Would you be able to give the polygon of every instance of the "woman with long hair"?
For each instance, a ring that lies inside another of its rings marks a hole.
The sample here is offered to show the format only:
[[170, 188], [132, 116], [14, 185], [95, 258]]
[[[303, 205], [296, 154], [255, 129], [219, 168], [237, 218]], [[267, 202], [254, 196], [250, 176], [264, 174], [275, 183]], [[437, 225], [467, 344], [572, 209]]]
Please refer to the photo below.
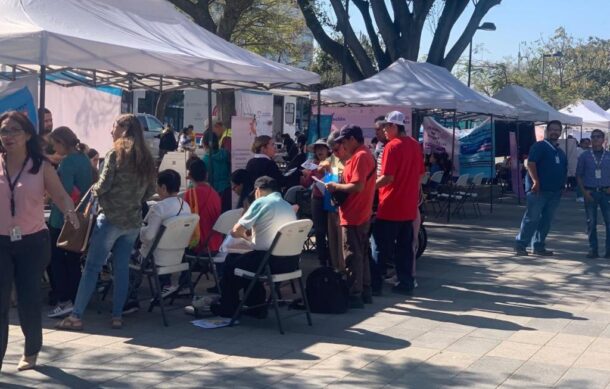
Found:
[[124, 114], [117, 118], [112, 128], [113, 148], [105, 155], [105, 162], [99, 180], [92, 186], [92, 192], [99, 202], [99, 212], [91, 238], [84, 270], [78, 289], [72, 314], [58, 323], [56, 328], [72, 330], [82, 330], [83, 326], [82, 317], [97, 283], [98, 276], [108, 256], [112, 252], [114, 278], [113, 287], [113, 307], [111, 323], [112, 328], [122, 328], [122, 310], [127, 297], [129, 274], [129, 258], [140, 228], [142, 220], [141, 204], [155, 193], [155, 180], [156, 172], [154, 160], [145, 143], [142, 127], [134, 114]]
[[[73, 305], [81, 275], [80, 254], [64, 250], [57, 247], [56, 243], [64, 223], [63, 215], [56, 204], [52, 204], [49, 222], [49, 230], [52, 244], [51, 263], [51, 270], [50, 274], [53, 279], [54, 291], [58, 301], [57, 306], [48, 313], [48, 317], [52, 318], [64, 316], [72, 311]], [[49, 134], [49, 141], [56, 153], [62, 157], [57, 171], [66, 192], [70, 194], [76, 205], [86, 193], [92, 184], [92, 169], [87, 155], [82, 151], [83, 147], [74, 132], [67, 127], [58, 127]]]
[[25, 337], [24, 353], [18, 365], [18, 370], [25, 370], [35, 367], [38, 354], [42, 347], [41, 292], [41, 278], [50, 258], [51, 242], [44, 217], [44, 197], [47, 192], [60, 211], [75, 227], [79, 226], [72, 200], [63, 187], [53, 167], [46, 159], [42, 150], [40, 138], [27, 116], [19, 112], [11, 111], [0, 115], [0, 324], [0, 369], [7, 349], [10, 299], [12, 284], [16, 286], [20, 326]]

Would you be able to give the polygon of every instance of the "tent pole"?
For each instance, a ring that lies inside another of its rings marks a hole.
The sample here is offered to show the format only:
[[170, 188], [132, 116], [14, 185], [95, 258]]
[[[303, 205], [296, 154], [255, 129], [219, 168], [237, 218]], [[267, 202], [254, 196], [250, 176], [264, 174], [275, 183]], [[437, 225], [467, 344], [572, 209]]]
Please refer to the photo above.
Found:
[[[212, 81], [208, 79], [207, 84], [207, 89], [208, 111], [208, 128], [203, 130], [204, 131], [202, 143], [205, 143], [205, 137], [206, 135], [210, 137], [209, 141], [208, 154], [209, 166], [207, 166], [209, 171], [208, 181], [211, 185], [213, 182], [213, 173], [212, 150], [213, 143], [212, 122]], [[217, 140], [220, 141], [220, 139]]]
[[490, 179], [490, 214], [494, 213], [493, 212], [493, 179], [495, 175], [495, 133], [493, 113], [490, 116], [491, 139], [492, 147], [491, 154]]
[[456, 112], [454, 109], [453, 114], [453, 123], [452, 140], [451, 157], [451, 161], [452, 169], [450, 173], [451, 174], [450, 179], [450, 192], [448, 200], [447, 209], [447, 222], [450, 222], [451, 208], [451, 199], [453, 195], [454, 190], [453, 177], [453, 172], [455, 168], [455, 161], [454, 157], [455, 149], [455, 142], [456, 120]]
[[39, 99], [38, 122], [38, 133], [43, 135], [44, 131], [44, 123], [45, 109], [46, 87], [46, 65], [40, 65], [39, 86]]
[[317, 135], [316, 139], [319, 139], [321, 135], [321, 86], [318, 87], [317, 96]]
[[583, 127], [584, 126], [580, 125], [580, 139], [582, 142], [583, 132]]
[[516, 189], [516, 192], [518, 200], [518, 205], [521, 205], [521, 196], [520, 198], [521, 190], [521, 170], [519, 169], [520, 153], [520, 132], [519, 125], [520, 123], [518, 119], [516, 122], [516, 132], [517, 162], [516, 160], [517, 166], [517, 183], [518, 187], [513, 189]]

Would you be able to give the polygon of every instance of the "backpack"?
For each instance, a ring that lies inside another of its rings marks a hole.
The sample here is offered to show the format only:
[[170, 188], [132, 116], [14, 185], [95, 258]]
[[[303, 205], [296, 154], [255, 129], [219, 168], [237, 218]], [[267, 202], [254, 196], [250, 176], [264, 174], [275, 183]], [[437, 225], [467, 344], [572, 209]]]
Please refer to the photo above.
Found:
[[320, 267], [312, 272], [307, 278], [306, 283], [306, 294], [311, 312], [315, 313], [338, 314], [345, 313], [348, 309], [348, 299], [349, 293], [347, 283], [342, 274], [330, 267]]

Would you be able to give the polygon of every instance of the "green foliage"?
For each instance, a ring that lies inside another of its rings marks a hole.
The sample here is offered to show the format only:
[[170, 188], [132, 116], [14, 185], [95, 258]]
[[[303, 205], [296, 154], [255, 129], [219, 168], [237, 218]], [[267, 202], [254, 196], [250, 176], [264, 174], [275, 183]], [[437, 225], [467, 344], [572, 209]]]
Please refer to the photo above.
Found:
[[[549, 103], [556, 108], [562, 108], [580, 99], [594, 100], [606, 110], [610, 105], [610, 40], [591, 37], [585, 40], [576, 40], [562, 28], [558, 28], [550, 39], [540, 39], [521, 47], [521, 58], [509, 58], [496, 62], [488, 61], [473, 63], [472, 78], [472, 87], [491, 96], [507, 84], [517, 84], [533, 90]], [[464, 81], [466, 77], [467, 59], [460, 61], [456, 74]], [[558, 57], [548, 56], [561, 51], [562, 56]], [[543, 57], [544, 53], [544, 81], [542, 79]]]

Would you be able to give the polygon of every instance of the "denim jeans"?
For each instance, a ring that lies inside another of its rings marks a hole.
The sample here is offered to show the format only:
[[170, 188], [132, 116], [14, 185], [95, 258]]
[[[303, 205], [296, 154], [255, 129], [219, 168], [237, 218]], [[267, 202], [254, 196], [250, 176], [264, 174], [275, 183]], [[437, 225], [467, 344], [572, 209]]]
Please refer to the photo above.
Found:
[[122, 316], [123, 307], [127, 297], [129, 280], [129, 263], [130, 255], [139, 232], [139, 228], [129, 229], [122, 229], [111, 224], [106, 218], [104, 214], [99, 214], [92, 234], [84, 270], [82, 275], [74, 305], [73, 316], [81, 319], [96, 286], [100, 272], [112, 251], [113, 267], [113, 309], [112, 316], [118, 318]]
[[540, 191], [539, 193], [528, 192], [526, 196], [527, 203], [527, 207], [521, 223], [520, 231], [516, 238], [516, 247], [526, 249], [531, 243], [535, 251], [541, 251], [545, 249], [545, 240], [549, 232], [554, 215], [560, 201], [561, 195], [561, 191], [551, 192], [544, 192]]
[[590, 194], [594, 201], [585, 203], [585, 209], [587, 221], [587, 231], [590, 249], [597, 253], [598, 251], [597, 224], [597, 208], [600, 208], [606, 229], [606, 252], [610, 252], [609, 248], [610, 240], [610, 203], [609, 205], [610, 196], [604, 192], [599, 192], [591, 191]]

